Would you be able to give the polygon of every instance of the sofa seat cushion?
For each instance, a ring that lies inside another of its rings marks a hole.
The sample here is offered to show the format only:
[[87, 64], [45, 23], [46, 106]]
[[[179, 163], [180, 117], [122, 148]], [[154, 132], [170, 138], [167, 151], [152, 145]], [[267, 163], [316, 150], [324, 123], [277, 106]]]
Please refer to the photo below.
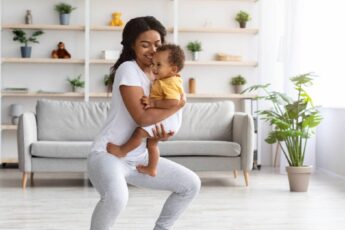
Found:
[[31, 155], [39, 157], [56, 158], [87, 158], [87, 157], [90, 152], [91, 147], [92, 143], [91, 141], [38, 141], [40, 142], [36, 142], [31, 145]]
[[167, 141], [159, 143], [159, 147], [161, 156], [220, 156], [237, 157], [240, 155], [241, 149], [240, 145], [238, 143], [225, 141], [189, 141], [191, 140], [184, 141], [178, 140], [180, 141]]

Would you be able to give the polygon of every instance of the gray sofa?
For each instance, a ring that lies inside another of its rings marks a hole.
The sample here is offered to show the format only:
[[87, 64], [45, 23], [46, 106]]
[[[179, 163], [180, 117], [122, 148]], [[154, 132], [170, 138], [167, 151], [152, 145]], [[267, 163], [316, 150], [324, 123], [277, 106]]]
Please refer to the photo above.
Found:
[[[105, 119], [109, 108], [109, 103], [103, 102], [79, 102], [47, 100], [38, 100], [35, 113], [29, 112], [22, 114], [19, 120], [17, 137], [18, 141], [18, 150], [19, 168], [23, 172], [22, 187], [26, 188], [26, 183], [29, 173], [33, 179], [33, 173], [40, 172], [86, 172], [86, 159], [90, 149], [92, 141], [97, 134]], [[248, 186], [249, 172], [252, 168], [253, 160], [254, 129], [252, 117], [248, 114], [235, 112], [233, 103], [229, 101], [217, 101], [219, 102], [187, 103], [183, 110], [183, 121], [180, 131], [173, 137], [166, 141], [159, 144], [161, 156], [171, 159], [193, 170], [214, 171], [233, 171], [236, 177], [236, 170], [243, 170], [246, 185]]]

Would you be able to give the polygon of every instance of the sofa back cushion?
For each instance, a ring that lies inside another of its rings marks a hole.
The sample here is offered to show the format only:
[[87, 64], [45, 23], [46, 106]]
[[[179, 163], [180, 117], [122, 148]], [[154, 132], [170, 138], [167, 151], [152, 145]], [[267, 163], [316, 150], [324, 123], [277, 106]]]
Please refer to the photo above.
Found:
[[105, 121], [109, 108], [109, 103], [103, 102], [88, 102], [66, 101], [47, 100], [38, 100], [36, 107], [37, 122], [38, 130], [38, 140], [61, 141], [65, 140], [72, 141], [92, 141], [99, 131]]
[[[44, 100], [38, 100], [36, 109], [38, 132], [38, 139], [48, 141], [92, 141], [96, 136], [105, 121], [109, 108], [109, 102], [88, 102]], [[218, 101], [220, 102], [187, 103], [183, 109], [183, 115], [181, 129], [169, 140], [208, 140], [231, 141], [231, 137], [232, 121], [234, 113], [234, 106], [232, 102], [228, 101]]]
[[217, 140], [230, 141], [232, 137], [231, 136], [232, 122], [234, 114], [234, 106], [233, 102], [227, 101], [220, 101], [216, 102], [187, 103], [183, 109], [183, 113], [182, 124], [180, 130], [169, 140]]

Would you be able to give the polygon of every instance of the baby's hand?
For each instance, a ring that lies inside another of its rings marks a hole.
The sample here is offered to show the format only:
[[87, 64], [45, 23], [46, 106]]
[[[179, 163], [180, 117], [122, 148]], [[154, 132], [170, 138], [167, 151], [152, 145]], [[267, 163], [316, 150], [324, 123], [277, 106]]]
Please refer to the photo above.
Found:
[[141, 103], [144, 105], [144, 109], [148, 109], [148, 108], [152, 107], [152, 102], [149, 97], [145, 96], [144, 95], [141, 99]]

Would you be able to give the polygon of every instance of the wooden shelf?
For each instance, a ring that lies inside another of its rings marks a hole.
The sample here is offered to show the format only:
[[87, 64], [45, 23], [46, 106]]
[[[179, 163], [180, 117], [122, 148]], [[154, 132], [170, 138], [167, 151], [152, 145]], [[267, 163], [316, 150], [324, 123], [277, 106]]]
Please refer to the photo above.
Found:
[[185, 65], [196, 66], [233, 66], [242, 66], [255, 67], [257, 66], [257, 62], [255, 61], [187, 61], [186, 60]]
[[2, 92], [1, 95], [3, 97], [61, 97], [61, 98], [65, 97], [69, 98], [73, 97], [77, 97], [79, 98], [84, 97], [84, 93], [67, 92], [63, 93], [42, 93], [32, 92], [24, 93], [6, 92]]
[[[188, 98], [203, 99], [254, 99], [258, 96], [254, 94], [186, 94], [187, 100]], [[112, 95], [111, 93], [101, 92], [93, 92], [95, 93], [90, 93], [90, 97], [96, 97], [100, 98], [111, 97]]]
[[259, 30], [254, 28], [243, 28], [245, 29], [237, 28], [214, 28], [210, 27], [194, 28], [189, 28], [185, 27], [187, 28], [179, 28], [178, 31], [181, 32], [200, 33], [224, 33], [243, 34], [257, 34]]
[[85, 30], [85, 26], [81, 25], [62, 25], [50, 24], [52, 25], [46, 24], [4, 24], [6, 25], [2, 25], [2, 29], [33, 29], [52, 30], [74, 30], [81, 31]]
[[[4, 158], [2, 157], [0, 160], [0, 162], [1, 164], [6, 163], [18, 163], [18, 159], [16, 158], [6, 158], [8, 157]], [[16, 155], [15, 153], [14, 155]]]
[[107, 26], [99, 26], [93, 25], [95, 26], [91, 26], [90, 29], [90, 30], [97, 31], [122, 31], [124, 27]]
[[113, 64], [118, 60], [108, 59], [91, 59], [90, 62], [90, 64]]
[[1, 130], [17, 130], [17, 125], [3, 124], [1, 126]]
[[85, 61], [82, 59], [61, 59], [43, 58], [2, 58], [2, 62], [5, 63], [34, 63], [43, 64], [47, 63], [56, 64], [54, 63], [63, 64], [83, 64]]

